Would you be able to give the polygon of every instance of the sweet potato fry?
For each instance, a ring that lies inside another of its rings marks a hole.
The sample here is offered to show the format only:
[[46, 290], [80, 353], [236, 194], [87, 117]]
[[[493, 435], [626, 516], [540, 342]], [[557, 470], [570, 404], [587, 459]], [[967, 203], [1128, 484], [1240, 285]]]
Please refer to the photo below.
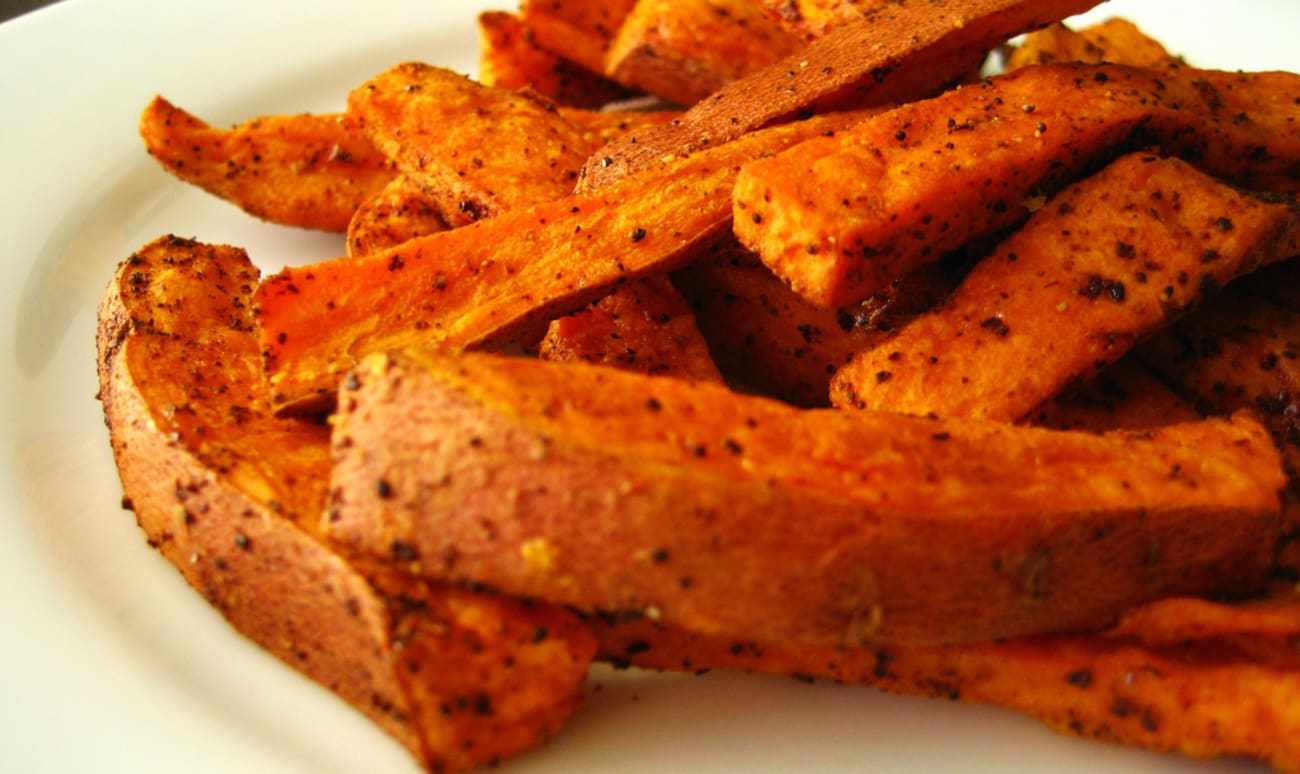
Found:
[[1121, 18], [1113, 18], [1075, 31], [1061, 22], [1031, 33], [1009, 53], [1004, 69], [1009, 72], [1022, 67], [1060, 62], [1112, 63], [1144, 67], [1160, 67], [1179, 63], [1181, 59], [1169, 53], [1160, 42], [1148, 36], [1129, 20]]
[[690, 108], [681, 121], [640, 132], [597, 151], [592, 157], [609, 163], [588, 165], [581, 186], [594, 189], [664, 157], [722, 144], [757, 128], [830, 106], [860, 109], [930, 96], [976, 67], [988, 49], [1013, 36], [1092, 7], [1098, 0], [924, 0], [906, 4], [890, 4], [887, 11], [842, 27], [792, 55], [732, 83]]
[[1171, 155], [1185, 155], [1205, 171], [1254, 189], [1292, 191], [1300, 185], [1300, 106], [1280, 96], [1300, 90], [1300, 75], [1285, 73], [1228, 73], [1180, 68], [1161, 71], [1113, 65], [1064, 64], [1028, 68], [875, 116], [834, 139], [812, 141], [774, 158], [748, 165], [735, 184], [736, 232], [742, 243], [759, 253], [765, 263], [809, 300], [826, 307], [850, 303], [972, 238], [1020, 223], [1042, 198], [1116, 156], [1128, 146], [1158, 143]]
[[[1243, 287], [1229, 287], [1221, 296], [1144, 345], [1138, 353], [1142, 359], [1207, 412], [1224, 413], [1248, 407], [1257, 412], [1273, 434], [1289, 478], [1285, 496], [1284, 527], [1278, 541], [1274, 574], [1293, 583], [1300, 581], [1300, 426], [1296, 420], [1300, 412], [1300, 310], [1277, 305], [1266, 297], [1252, 294], [1249, 282]], [[1291, 262], [1276, 268], [1294, 272]]]
[[604, 72], [613, 79], [687, 107], [729, 83], [800, 49], [804, 42], [768, 17], [758, 0], [637, 0], [606, 52]]
[[830, 390], [836, 406], [1017, 421], [1072, 382], [1088, 380], [1139, 342], [1241, 274], [1300, 253], [1300, 208], [1244, 195], [1177, 160], [1132, 153], [1054, 197], [1020, 229], [973, 269], [945, 304], [904, 327], [895, 338], [859, 354], [835, 376]]
[[789, 30], [810, 41], [824, 36], [833, 29], [889, 9], [894, 4], [887, 0], [761, 0], [769, 15]]
[[552, 318], [579, 310], [624, 282], [681, 267], [704, 243], [729, 231], [731, 185], [741, 163], [854, 122], [853, 114], [820, 117], [750, 135], [741, 141], [633, 176], [597, 194], [575, 195], [522, 210], [513, 210], [464, 227], [423, 237], [363, 259], [346, 259], [287, 269], [263, 282], [255, 295], [260, 332], [275, 403], [282, 407], [331, 401], [342, 375], [364, 354], [409, 346], [434, 345], [489, 348], [538, 338]]
[[552, 322], [540, 346], [539, 357], [554, 362], [584, 361], [642, 373], [721, 383], [722, 377], [712, 359], [689, 306], [665, 275], [656, 275], [621, 287], [585, 309]]
[[1203, 416], [1190, 401], [1184, 399], [1134, 356], [1122, 358], [1086, 383], [1069, 387], [1030, 413], [1024, 420], [1037, 426], [1061, 430], [1079, 429], [1100, 432], [1122, 429], [1137, 430], [1196, 420]]
[[890, 332], [932, 306], [950, 290], [951, 283], [936, 266], [930, 266], [859, 304], [831, 310], [815, 307], [791, 291], [749, 252], [730, 240], [717, 254], [704, 257], [674, 275], [674, 281], [687, 297], [716, 362], [732, 384], [803, 407], [829, 406], [829, 378], [859, 352], [885, 340]]
[[274, 417], [269, 411], [248, 301], [258, 273], [241, 250], [166, 237], [147, 245], [122, 264], [101, 306], [98, 343], [100, 392], [128, 504], [150, 541], [235, 628], [293, 668], [334, 691], [403, 744], [430, 771], [463, 770], [516, 754], [557, 731], [579, 704], [583, 678], [596, 644], [584, 624], [566, 611], [467, 592], [345, 558], [322, 540], [319, 530], [329, 467], [327, 430], [321, 423]]
[[138, 129], [148, 152], [170, 173], [236, 205], [255, 217], [288, 226], [343, 232], [358, 206], [381, 190], [394, 176], [385, 158], [341, 115], [315, 115], [271, 116], [255, 119], [230, 129], [216, 129], [159, 96], [154, 98], [142, 113]]
[[1003, 642], [923, 647], [811, 648], [691, 634], [643, 619], [616, 623], [593, 622], [601, 642], [602, 657], [620, 664], [688, 672], [713, 669], [736, 669], [865, 684], [890, 692], [1001, 706], [1025, 713], [1061, 733], [1129, 744], [1196, 757], [1249, 756], [1287, 772], [1300, 771], [1300, 717], [1294, 697], [1300, 690], [1300, 667], [1291, 648], [1290, 658], [1262, 660], [1223, 641], [1196, 641], [1153, 648], [1130, 636], [1063, 636], [1017, 639]]
[[360, 206], [354, 214], [347, 231], [347, 252], [350, 257], [360, 257], [398, 245], [418, 236], [445, 230], [450, 227], [433, 197], [410, 178], [399, 174], [378, 194]]
[[603, 72], [605, 55], [614, 36], [637, 0], [520, 0], [519, 15], [525, 26], [533, 31], [535, 39], [547, 49], [561, 54], [594, 72]]
[[658, 106], [653, 108], [643, 109], [610, 109], [596, 111], [561, 107], [557, 110], [565, 120], [582, 131], [585, 139], [593, 148], [619, 138], [632, 131], [657, 124], [679, 119], [682, 111], [671, 108]]
[[479, 15], [480, 47], [478, 80], [485, 86], [509, 90], [530, 89], [564, 106], [595, 109], [609, 103], [628, 99], [640, 93], [539, 45], [533, 33], [516, 14], [490, 10]]
[[515, 208], [554, 199], [569, 193], [590, 150], [581, 132], [561, 117], [553, 108], [527, 94], [485, 87], [449, 70], [409, 61], [386, 71], [350, 92], [347, 110], [377, 148], [393, 160], [398, 169], [431, 192], [442, 192], [450, 205], [442, 209], [456, 226]]
[[1271, 558], [1282, 473], [1267, 431], [1246, 416], [1122, 434], [1064, 433], [992, 423], [941, 421], [870, 412], [804, 411], [702, 382], [657, 378], [576, 363], [560, 365], [499, 355], [373, 355], [357, 367], [334, 418], [331, 535], [345, 545], [380, 560], [412, 562], [427, 576], [477, 582], [510, 593], [607, 613], [637, 612], [694, 632], [806, 644], [931, 643], [1103, 627], [1134, 603], [1174, 593], [1247, 593], [1258, 588]]

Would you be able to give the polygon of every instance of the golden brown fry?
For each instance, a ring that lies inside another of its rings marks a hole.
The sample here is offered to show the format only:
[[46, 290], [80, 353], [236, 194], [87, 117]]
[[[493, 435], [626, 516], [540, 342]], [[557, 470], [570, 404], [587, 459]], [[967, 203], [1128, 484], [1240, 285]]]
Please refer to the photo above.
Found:
[[394, 176], [384, 157], [342, 115], [315, 115], [271, 116], [255, 119], [230, 129], [216, 129], [158, 96], [152, 100], [141, 115], [139, 131], [149, 152], [168, 172], [236, 205], [255, 217], [283, 225], [340, 232], [345, 231], [355, 209], [382, 189]]
[[863, 107], [887, 105], [933, 94], [966, 74], [985, 58], [985, 51], [1012, 36], [1094, 6], [1097, 0], [923, 0], [914, 3], [891, 4], [887, 12], [844, 26], [792, 55], [734, 82], [692, 107], [679, 122], [640, 132], [597, 151], [592, 159], [610, 159], [608, 164], [589, 163], [581, 187], [594, 189], [670, 155], [680, 155], [725, 143], [755, 129], [828, 107]]
[[976, 237], [1019, 223], [1049, 194], [1135, 144], [1159, 143], [1170, 155], [1185, 155], [1205, 171], [1254, 189], [1292, 191], [1300, 184], [1300, 105], [1282, 96], [1300, 90], [1300, 75], [1288, 73], [1229, 73], [1181, 68], [1162, 71], [1113, 65], [1064, 64], [1029, 68], [883, 113], [832, 139], [815, 139], [776, 157], [749, 164], [737, 181], [735, 230], [742, 243], [759, 253], [765, 263], [809, 300], [826, 307], [848, 304]]
[[604, 72], [613, 79], [687, 107], [734, 81], [802, 48], [803, 41], [785, 30], [768, 16], [757, 0], [638, 0], [621, 26], [606, 55]]
[[559, 53], [594, 72], [603, 72], [605, 55], [611, 41], [637, 0], [520, 0], [519, 16], [526, 27], [532, 30], [536, 41], [549, 50]]
[[562, 105], [581, 108], [597, 108], [608, 103], [627, 99], [636, 95], [637, 91], [607, 78], [539, 45], [532, 30], [515, 14], [490, 10], [478, 16], [480, 39], [478, 80], [485, 86], [509, 90], [530, 89]]
[[399, 174], [378, 194], [360, 206], [354, 214], [347, 231], [347, 252], [350, 257], [359, 257], [393, 247], [416, 237], [445, 230], [450, 227], [433, 197], [411, 179]]
[[1025, 713], [1061, 733], [1135, 745], [1195, 757], [1250, 756], [1284, 771], [1300, 771], [1300, 710], [1294, 698], [1300, 690], [1300, 667], [1292, 647], [1289, 658], [1258, 659], [1251, 650], [1239, 650], [1230, 642], [1211, 641], [1153, 647], [1127, 636], [1061, 636], [931, 647], [811, 648], [741, 639], [694, 635], [643, 620], [615, 623], [592, 621], [601, 642], [602, 658], [621, 664], [689, 672], [713, 669], [738, 669], [871, 685], [889, 692], [1001, 706]]
[[1007, 58], [1005, 68], [1008, 72], [1022, 67], [1060, 62], [1112, 63], [1144, 67], [1160, 67], [1180, 63], [1181, 59], [1169, 53], [1160, 42], [1146, 35], [1132, 22], [1122, 18], [1113, 18], [1075, 31], [1061, 23], [1027, 34], [1022, 43], [1013, 49]]
[[570, 191], [591, 148], [581, 132], [549, 106], [528, 94], [485, 87], [449, 70], [409, 61], [382, 73], [351, 92], [348, 101], [349, 114], [357, 120], [366, 136], [406, 174], [426, 189], [444, 196], [448, 204], [441, 209], [456, 226], [523, 206], [556, 199]]
[[698, 633], [818, 645], [963, 641], [1106, 626], [1130, 605], [1170, 594], [1251, 592], [1263, 581], [1279, 516], [1281, 469], [1266, 430], [1245, 416], [1108, 436], [836, 410], [804, 411], [707, 383], [657, 378], [578, 363], [560, 365], [499, 355], [376, 354], [359, 365], [334, 419], [331, 534], [344, 545], [380, 560], [409, 560], [430, 577], [479, 582], [508, 593], [570, 605], [586, 612], [635, 612]]
[[674, 282], [685, 292], [716, 362], [733, 384], [801, 407], [828, 406], [830, 377], [858, 353], [885, 340], [892, 331], [934, 304], [950, 290], [951, 284], [934, 265], [901, 280], [895, 286], [857, 305], [831, 310], [815, 307], [791, 291], [749, 252], [730, 240], [715, 254], [698, 259], [690, 266], [674, 275]]
[[539, 357], [556, 362], [584, 361], [648, 374], [722, 383], [722, 379], [688, 305], [666, 276], [656, 275], [621, 287], [585, 309], [552, 322], [540, 346]]
[[538, 338], [551, 319], [580, 309], [624, 282], [677, 268], [691, 260], [696, 250], [729, 230], [731, 186], [740, 164], [812, 136], [844, 127], [856, 117], [836, 114], [757, 133], [711, 152], [664, 164], [595, 194], [576, 195], [525, 209], [506, 212], [462, 228], [427, 236], [363, 259], [346, 259], [287, 269], [263, 282], [257, 292], [258, 319], [274, 401], [281, 407], [330, 401], [341, 378], [363, 354], [408, 346], [495, 347]]
[[1047, 201], [1044, 207], [973, 270], [943, 305], [909, 324], [892, 339], [859, 354], [835, 375], [830, 392], [835, 406], [1012, 421], [1020, 420], [1072, 382], [1088, 380], [1148, 336], [1239, 275], [1300, 252], [1300, 211], [1292, 204], [1271, 202], [1243, 194], [1177, 160], [1132, 153]]
[[595, 646], [589, 630], [567, 611], [501, 599], [428, 582], [343, 557], [319, 535], [329, 467], [327, 427], [319, 423], [273, 417], [266, 400], [248, 301], [258, 273], [242, 251], [164, 236], [123, 262], [102, 303], [98, 336], [100, 392], [125, 495], [149, 540], [239, 632], [365, 713], [431, 770], [464, 770], [532, 748], [560, 728], [580, 702], [583, 677]]

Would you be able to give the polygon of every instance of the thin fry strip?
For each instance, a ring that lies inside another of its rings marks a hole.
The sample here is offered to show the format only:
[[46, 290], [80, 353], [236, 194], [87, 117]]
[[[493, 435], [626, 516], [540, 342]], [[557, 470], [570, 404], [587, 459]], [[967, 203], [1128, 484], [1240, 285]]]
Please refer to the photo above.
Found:
[[581, 186], [594, 189], [670, 155], [681, 155], [725, 143], [750, 131], [826, 106], [861, 108], [891, 104], [932, 94], [977, 66], [987, 50], [1013, 36], [1091, 8], [1098, 0], [921, 0], [913, 3], [890, 4], [885, 12], [848, 24], [788, 57], [728, 85], [693, 106], [679, 122], [641, 132], [596, 151], [592, 161], [610, 160], [604, 164], [589, 163]]
[[272, 116], [255, 119], [230, 129], [217, 129], [160, 97], [155, 97], [141, 114], [139, 129], [147, 151], [170, 173], [242, 208], [252, 216], [283, 225], [340, 232], [345, 231], [355, 209], [382, 189], [395, 175], [384, 158], [344, 116], [331, 114]]
[[374, 355], [359, 365], [334, 417], [331, 534], [344, 545], [380, 560], [414, 567], [427, 577], [478, 583], [512, 594], [568, 605], [589, 613], [638, 613], [696, 632], [819, 645], [954, 642], [1106, 626], [1131, 605], [1174, 593], [1250, 593], [1259, 588], [1272, 555], [1282, 473], [1267, 431], [1245, 416], [1106, 435], [834, 410], [804, 411], [702, 382], [658, 378], [578, 363], [561, 365], [481, 353], [451, 354]]
[[1300, 207], [1261, 200], [1235, 191], [1176, 159], [1136, 154], [1121, 158], [1102, 171], [1054, 197], [1021, 228], [972, 270], [945, 304], [905, 326], [894, 338], [859, 354], [836, 374], [831, 386], [832, 402], [841, 407], [1016, 421], [1073, 382], [1088, 380], [1148, 336], [1239, 275], [1300, 252]]
[[1300, 772], [1300, 711], [1294, 697], [1300, 693], [1300, 665], [1291, 651], [1290, 658], [1262, 660], [1225, 642], [1206, 641], [1152, 648], [1131, 637], [1066, 636], [930, 647], [811, 648], [741, 639], [693, 635], [645, 619], [629, 622], [592, 622], [601, 643], [602, 658], [620, 665], [688, 672], [729, 669], [827, 679], [872, 686], [888, 692], [1006, 707], [1034, 717], [1059, 733], [1128, 744], [1195, 757], [1250, 756], [1285, 772]]
[[499, 215], [467, 226], [427, 236], [361, 259], [344, 259], [285, 270], [263, 281], [254, 297], [274, 402], [281, 407], [330, 401], [342, 377], [357, 359], [371, 352], [420, 345], [491, 348], [540, 336], [549, 321], [595, 301], [623, 282], [676, 268], [691, 260], [693, 250], [729, 228], [731, 186], [741, 163], [851, 123], [856, 116], [849, 114], [818, 118], [751, 135], [745, 140], [646, 172], [596, 194], [576, 195]]
[[1133, 147], [1157, 143], [1170, 155], [1185, 156], [1203, 170], [1253, 189], [1293, 191], [1300, 185], [1300, 106], [1284, 95], [1300, 93], [1300, 75], [1285, 73], [1229, 73], [1181, 68], [1160, 71], [1120, 66], [1063, 64], [1028, 68], [877, 115], [833, 139], [811, 141], [778, 156], [748, 165], [736, 182], [736, 236], [799, 293], [820, 306], [841, 306], [887, 286], [893, 280], [977, 237], [1020, 223], [1048, 195]]

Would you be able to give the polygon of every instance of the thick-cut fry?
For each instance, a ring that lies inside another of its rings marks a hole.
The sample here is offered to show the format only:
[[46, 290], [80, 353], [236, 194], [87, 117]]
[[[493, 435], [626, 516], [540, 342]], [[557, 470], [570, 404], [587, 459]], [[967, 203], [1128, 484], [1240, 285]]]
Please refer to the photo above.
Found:
[[761, 132], [718, 149], [651, 169], [595, 194], [577, 195], [500, 215], [460, 228], [424, 237], [363, 259], [346, 259], [287, 269], [263, 282], [257, 292], [258, 319], [274, 401], [280, 406], [331, 400], [344, 373], [364, 354], [409, 346], [441, 345], [453, 348], [502, 346], [539, 336], [552, 318], [581, 309], [624, 282], [677, 268], [691, 260], [696, 250], [729, 230], [731, 184], [741, 163], [813, 136], [845, 127], [856, 118], [848, 114], [821, 117]]
[[921, 0], [905, 4], [891, 4], [888, 11], [844, 26], [789, 57], [734, 82], [692, 107], [681, 121], [637, 133], [597, 151], [592, 159], [610, 161], [600, 165], [589, 163], [581, 186], [594, 189], [670, 155], [680, 155], [727, 142], [752, 130], [827, 106], [860, 108], [884, 105], [931, 95], [977, 66], [989, 48], [1008, 38], [1092, 7], [1098, 0]]
[[832, 139], [811, 141], [778, 156], [748, 165], [737, 181], [735, 230], [742, 243], [759, 253], [767, 265], [809, 300], [824, 306], [846, 305], [975, 237], [1019, 223], [1049, 194], [1135, 144], [1158, 143], [1171, 155], [1185, 155], [1204, 170], [1253, 189], [1293, 191], [1300, 187], [1300, 105], [1285, 95], [1300, 93], [1300, 75], [1288, 73], [1229, 73], [1181, 68], [1160, 71], [1114, 65], [1065, 64], [1029, 68], [883, 113]]
[[803, 41], [769, 18], [757, 0], [638, 0], [621, 26], [606, 55], [604, 72], [614, 79], [685, 106], [692, 105], [730, 82], [764, 67], [802, 47]]
[[342, 114], [271, 116], [255, 119], [230, 129], [216, 129], [159, 96], [154, 98], [142, 113], [139, 130], [147, 150], [168, 172], [236, 205], [255, 217], [289, 226], [344, 232], [356, 208], [380, 191], [395, 175], [384, 158]]
[[931, 647], [809, 648], [731, 638], [699, 636], [643, 620], [594, 624], [601, 641], [602, 657], [620, 664], [688, 672], [722, 668], [793, 675], [869, 685], [891, 692], [1002, 706], [1030, 715], [1060, 733], [1126, 743], [1195, 757], [1250, 756], [1286, 772], [1300, 771], [1300, 707], [1293, 698], [1300, 692], [1300, 667], [1293, 649], [1288, 659], [1258, 660], [1253, 653], [1216, 640], [1151, 647], [1130, 636], [1061, 636]]
[[1114, 435], [1054, 432], [995, 423], [937, 421], [892, 414], [801, 410], [706, 383], [651, 377], [578, 363], [560, 365], [499, 355], [373, 355], [354, 372], [334, 419], [331, 534], [344, 545], [383, 560], [408, 563], [430, 577], [479, 582], [508, 593], [570, 605], [587, 612], [637, 612], [697, 632], [810, 644], [962, 641], [1105, 626], [1132, 604], [1174, 593], [1241, 593], [1258, 588], [1272, 555], [1282, 474], [1267, 431], [1245, 416]]
[[485, 87], [449, 70], [410, 61], [394, 67], [353, 90], [348, 98], [348, 113], [356, 119], [367, 137], [407, 175], [431, 192], [443, 193], [450, 205], [442, 209], [456, 226], [512, 209], [558, 198], [570, 192], [590, 149], [581, 132], [549, 106], [527, 94]]
[[347, 252], [350, 257], [360, 257], [401, 244], [415, 237], [446, 230], [450, 226], [432, 196], [408, 176], [398, 175], [377, 195], [360, 206], [354, 214], [347, 231]]
[[1270, 202], [1242, 194], [1178, 160], [1133, 153], [1049, 200], [1027, 223], [974, 268], [944, 305], [908, 324], [897, 336], [856, 356], [832, 381], [832, 403], [841, 407], [1018, 421], [1072, 382], [1088, 380], [1156, 330], [1238, 276], [1300, 252], [1300, 210], [1293, 204]]
[[533, 31], [535, 39], [544, 47], [574, 61], [593, 72], [603, 72], [605, 55], [614, 37], [637, 0], [520, 0], [519, 16], [526, 27]]
[[258, 273], [241, 250], [166, 237], [149, 244], [122, 264], [100, 307], [99, 346], [100, 391], [126, 498], [149, 540], [235, 628], [292, 667], [337, 693], [401, 742], [430, 771], [464, 770], [518, 753], [557, 731], [580, 703], [583, 676], [596, 644], [584, 624], [566, 611], [475, 594], [345, 558], [321, 539], [320, 530], [329, 466], [327, 429], [319, 423], [278, 418], [269, 413], [248, 301]]
[[539, 355], [542, 359], [557, 362], [585, 361], [648, 374], [722, 383], [722, 379], [688, 305], [666, 276], [657, 275], [621, 287], [582, 311], [553, 321], [541, 343]]
[[1007, 58], [1005, 68], [1008, 72], [1022, 67], [1060, 62], [1112, 63], [1146, 67], [1158, 67], [1176, 64], [1182, 60], [1168, 52], [1160, 42], [1146, 35], [1132, 22], [1122, 18], [1113, 18], [1075, 31], [1061, 22], [1026, 35], [1022, 43], [1013, 49]]
[[933, 265], [897, 282], [895, 286], [859, 304], [831, 310], [815, 307], [791, 291], [749, 252], [730, 241], [718, 253], [695, 261], [691, 266], [675, 274], [674, 281], [690, 301], [698, 323], [719, 366], [732, 384], [803, 407], [828, 406], [830, 377], [858, 353], [886, 339], [889, 333], [939, 301], [952, 285]]
[[511, 90], [529, 88], [564, 106], [583, 108], [598, 108], [605, 104], [628, 99], [636, 95], [637, 91], [607, 78], [539, 45], [533, 33], [516, 14], [498, 11], [487, 11], [478, 16], [480, 39], [478, 80], [485, 86]]

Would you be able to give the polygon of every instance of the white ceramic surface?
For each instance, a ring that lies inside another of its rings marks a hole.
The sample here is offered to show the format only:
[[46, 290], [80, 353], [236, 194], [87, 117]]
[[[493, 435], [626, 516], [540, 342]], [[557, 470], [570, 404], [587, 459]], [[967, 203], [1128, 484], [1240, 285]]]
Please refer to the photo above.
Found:
[[[427, 0], [69, 0], [0, 26], [0, 399], [0, 772], [415, 772], [414, 762], [359, 714], [238, 637], [143, 540], [121, 498], [94, 389], [94, 309], [117, 261], [162, 232], [245, 246], [265, 268], [340, 254], [341, 239], [265, 225], [166, 176], [144, 153], [134, 132], [138, 113], [156, 91], [218, 125], [261, 114], [340, 109], [348, 89], [402, 59], [420, 59], [471, 71], [475, 60], [474, 14], [510, 2]], [[885, 695], [866, 689], [742, 675], [670, 676], [594, 671], [587, 708], [552, 744], [503, 766], [501, 772], [619, 771], [732, 772], [841, 771], [1225, 771], [1257, 768], [1239, 761], [1204, 763], [1060, 737], [1011, 712]], [[1225, 3], [1202, 0], [1116, 0], [1090, 15], [1127, 14], [1198, 66], [1300, 70], [1300, 3], [1290, 0]]]

